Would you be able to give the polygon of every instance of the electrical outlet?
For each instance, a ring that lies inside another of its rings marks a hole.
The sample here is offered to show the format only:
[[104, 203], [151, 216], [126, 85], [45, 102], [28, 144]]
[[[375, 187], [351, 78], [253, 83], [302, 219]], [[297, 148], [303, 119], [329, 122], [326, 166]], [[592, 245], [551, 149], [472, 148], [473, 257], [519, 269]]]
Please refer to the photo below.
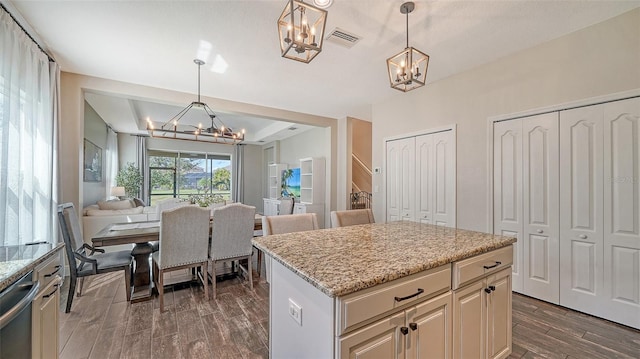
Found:
[[302, 314], [302, 308], [290, 298], [289, 299], [289, 310], [288, 310], [290, 317], [294, 319], [298, 324], [298, 325], [302, 326], [301, 316]]

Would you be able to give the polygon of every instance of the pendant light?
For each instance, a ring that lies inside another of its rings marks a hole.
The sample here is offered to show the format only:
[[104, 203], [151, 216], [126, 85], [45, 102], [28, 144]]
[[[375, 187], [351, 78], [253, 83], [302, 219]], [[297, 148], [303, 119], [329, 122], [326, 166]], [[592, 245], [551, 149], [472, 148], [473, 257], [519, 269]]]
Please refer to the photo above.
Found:
[[429, 59], [428, 55], [414, 48], [409, 46], [408, 16], [415, 8], [414, 2], [404, 2], [400, 8], [400, 12], [406, 15], [406, 45], [405, 49], [387, 60], [388, 73], [391, 87], [401, 91], [406, 92], [425, 85], [426, 76]]
[[327, 11], [306, 3], [301, 0], [288, 0], [286, 5], [278, 20], [278, 27], [281, 52], [281, 56], [290, 59], [306, 63], [312, 61], [322, 50], [323, 40], [327, 14]]

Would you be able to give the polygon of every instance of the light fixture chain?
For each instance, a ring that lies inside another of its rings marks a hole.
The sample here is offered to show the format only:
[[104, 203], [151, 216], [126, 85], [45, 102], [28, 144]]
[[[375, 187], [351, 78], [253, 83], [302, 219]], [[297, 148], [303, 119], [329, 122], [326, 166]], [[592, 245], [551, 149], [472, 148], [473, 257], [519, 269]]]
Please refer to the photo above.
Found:
[[408, 21], [409, 11], [407, 11], [406, 14], [406, 48], [410, 47], [409, 46], [409, 38]]
[[200, 78], [201, 72], [200, 74], [201, 65], [198, 61], [197, 66], [198, 64], [198, 102], [201, 102], [200, 91]]

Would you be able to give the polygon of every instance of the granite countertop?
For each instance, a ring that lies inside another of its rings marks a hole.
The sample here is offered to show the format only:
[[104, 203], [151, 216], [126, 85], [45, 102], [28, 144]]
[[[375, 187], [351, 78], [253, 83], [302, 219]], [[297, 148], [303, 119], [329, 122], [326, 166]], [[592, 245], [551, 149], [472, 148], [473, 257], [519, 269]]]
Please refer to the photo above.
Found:
[[331, 297], [341, 296], [416, 273], [509, 245], [515, 242], [516, 238], [405, 221], [399, 222], [369, 224], [312, 231], [257, 237], [252, 240], [255, 246]]
[[53, 255], [58, 250], [64, 246], [64, 243], [53, 244], [49, 243], [40, 243], [29, 245], [0, 246], [0, 292], [25, 274], [32, 270], [38, 265]]

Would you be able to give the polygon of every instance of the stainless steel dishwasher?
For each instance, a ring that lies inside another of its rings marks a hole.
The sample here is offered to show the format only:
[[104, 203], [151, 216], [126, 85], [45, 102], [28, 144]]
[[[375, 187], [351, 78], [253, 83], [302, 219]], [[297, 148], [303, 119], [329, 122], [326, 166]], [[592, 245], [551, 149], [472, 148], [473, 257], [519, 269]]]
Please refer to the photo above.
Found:
[[4, 290], [0, 293], [0, 359], [9, 358], [14, 359], [31, 358], [32, 344], [32, 302], [38, 291], [39, 284], [32, 281], [32, 272], [29, 272], [9, 287]]

